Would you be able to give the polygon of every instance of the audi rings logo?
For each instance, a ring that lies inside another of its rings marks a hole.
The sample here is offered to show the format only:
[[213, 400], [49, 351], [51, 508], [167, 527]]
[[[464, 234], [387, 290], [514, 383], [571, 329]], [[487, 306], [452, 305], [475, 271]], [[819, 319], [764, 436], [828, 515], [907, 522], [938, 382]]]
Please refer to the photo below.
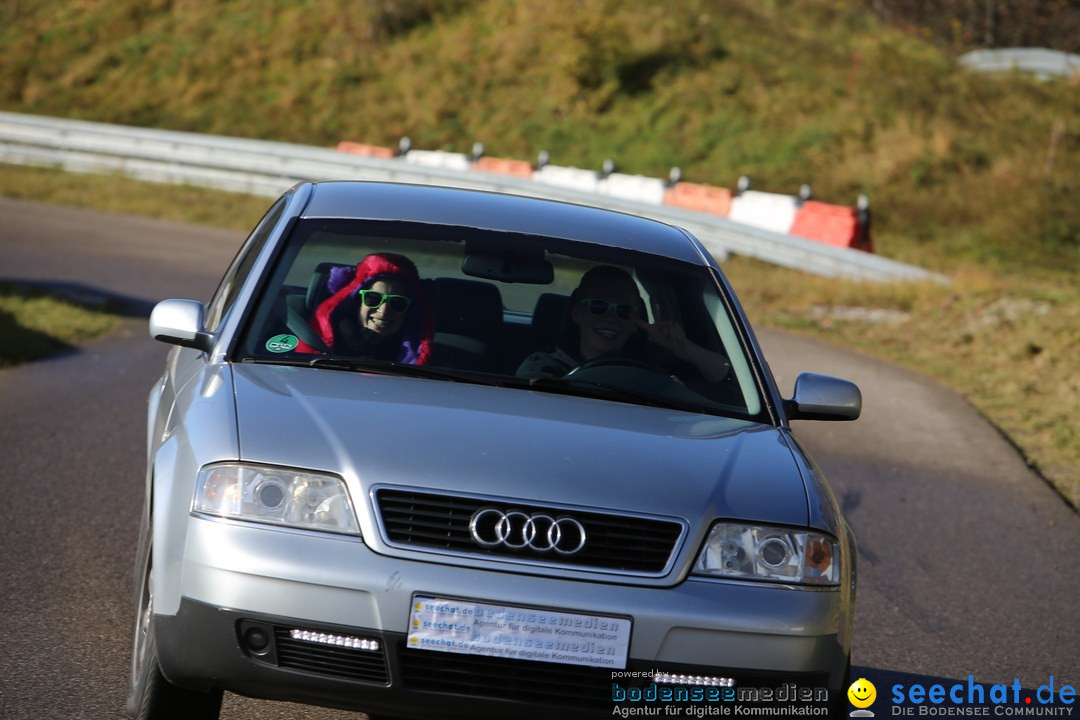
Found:
[[505, 548], [513, 550], [530, 549], [539, 553], [553, 552], [567, 556], [581, 552], [586, 543], [586, 532], [584, 526], [576, 519], [564, 516], [558, 518], [542, 513], [529, 514], [518, 510], [503, 511], [495, 508], [483, 508], [472, 515], [469, 524], [470, 535], [477, 544], [486, 548]]

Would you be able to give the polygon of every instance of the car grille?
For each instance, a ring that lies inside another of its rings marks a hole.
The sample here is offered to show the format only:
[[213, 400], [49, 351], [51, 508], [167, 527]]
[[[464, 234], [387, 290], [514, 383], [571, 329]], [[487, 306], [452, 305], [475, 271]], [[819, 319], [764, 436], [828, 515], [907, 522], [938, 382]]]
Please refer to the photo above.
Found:
[[691, 675], [722, 676], [733, 678], [736, 688], [777, 688], [791, 682], [803, 688], [827, 688], [828, 675], [809, 673], [778, 673], [667, 663], [660, 661], [630, 661], [627, 671], [641, 673], [637, 678], [613, 680], [612, 669], [426, 651], [407, 648], [402, 642], [398, 646], [402, 681], [411, 690], [447, 693], [469, 696], [512, 700], [546, 705], [562, 705], [579, 710], [601, 710], [611, 716], [613, 681], [626, 686], [644, 687], [653, 682], [650, 675], [658, 667], [667, 672]]
[[382, 649], [375, 651], [364, 651], [311, 643], [292, 639], [288, 628], [275, 627], [274, 632], [277, 657], [277, 663], [280, 667], [332, 676], [345, 679], [384, 684], [388, 684], [388, 675], [385, 655]]
[[[382, 488], [376, 491], [376, 501], [388, 541], [397, 546], [430, 548], [455, 553], [525, 560], [561, 566], [592, 568], [642, 574], [663, 574], [678, 547], [683, 530], [682, 523], [640, 517], [571, 510], [524, 504], [507, 500], [495, 501], [475, 497], [442, 495]], [[585, 528], [587, 540], [583, 549], [572, 556], [537, 551], [527, 547], [516, 549], [501, 546], [489, 549], [477, 544], [470, 535], [469, 523], [474, 513], [487, 507], [503, 511], [517, 510], [527, 514], [542, 513], [555, 517], [567, 516], [576, 519]]]
[[571, 665], [514, 660], [407, 649], [402, 646], [400, 658], [403, 681], [410, 689], [481, 697], [514, 700], [526, 703], [552, 703], [581, 708], [611, 707], [611, 670]]

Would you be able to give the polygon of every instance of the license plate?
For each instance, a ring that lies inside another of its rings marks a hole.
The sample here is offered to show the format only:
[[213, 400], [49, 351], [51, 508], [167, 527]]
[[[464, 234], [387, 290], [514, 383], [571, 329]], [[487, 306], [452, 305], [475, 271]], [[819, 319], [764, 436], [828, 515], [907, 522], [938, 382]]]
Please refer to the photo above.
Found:
[[582, 614], [543, 609], [498, 605], [474, 601], [417, 595], [412, 600], [407, 642], [408, 648], [413, 649], [621, 669], [626, 667], [631, 629], [631, 619]]

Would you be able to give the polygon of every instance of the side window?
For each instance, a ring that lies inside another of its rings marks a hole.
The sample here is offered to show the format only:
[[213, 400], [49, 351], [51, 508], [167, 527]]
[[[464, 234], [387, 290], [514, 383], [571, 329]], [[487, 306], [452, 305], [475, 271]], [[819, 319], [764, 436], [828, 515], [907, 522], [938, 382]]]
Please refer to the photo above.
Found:
[[206, 327], [209, 332], [215, 331], [226, 313], [235, 301], [256, 260], [281, 216], [288, 198], [288, 195], [281, 197], [266, 213], [252, 232], [232, 262], [209, 304], [206, 316]]

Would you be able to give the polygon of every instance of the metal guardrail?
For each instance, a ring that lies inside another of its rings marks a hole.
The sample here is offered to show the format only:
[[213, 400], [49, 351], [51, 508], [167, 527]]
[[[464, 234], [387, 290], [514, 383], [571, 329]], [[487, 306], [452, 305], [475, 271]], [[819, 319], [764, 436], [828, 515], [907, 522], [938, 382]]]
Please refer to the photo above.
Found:
[[600, 194], [587, 194], [521, 178], [477, 171], [458, 171], [407, 163], [399, 159], [373, 158], [302, 145], [107, 124], [0, 112], [0, 163], [59, 168], [72, 172], [118, 174], [145, 181], [200, 186], [234, 192], [275, 197], [301, 180], [368, 180], [452, 186], [524, 195], [581, 203], [649, 217], [688, 229], [722, 262], [730, 253], [755, 258], [772, 264], [827, 277], [840, 277], [871, 282], [912, 281], [949, 282], [943, 276], [862, 251], [827, 246], [812, 241], [746, 226], [721, 217], [667, 206], [652, 205]]
[[1080, 75], [1080, 55], [1043, 48], [1004, 48], [978, 50], [967, 53], [959, 58], [960, 64], [977, 71], [986, 72], [1025, 72], [1032, 73], [1040, 77]]

